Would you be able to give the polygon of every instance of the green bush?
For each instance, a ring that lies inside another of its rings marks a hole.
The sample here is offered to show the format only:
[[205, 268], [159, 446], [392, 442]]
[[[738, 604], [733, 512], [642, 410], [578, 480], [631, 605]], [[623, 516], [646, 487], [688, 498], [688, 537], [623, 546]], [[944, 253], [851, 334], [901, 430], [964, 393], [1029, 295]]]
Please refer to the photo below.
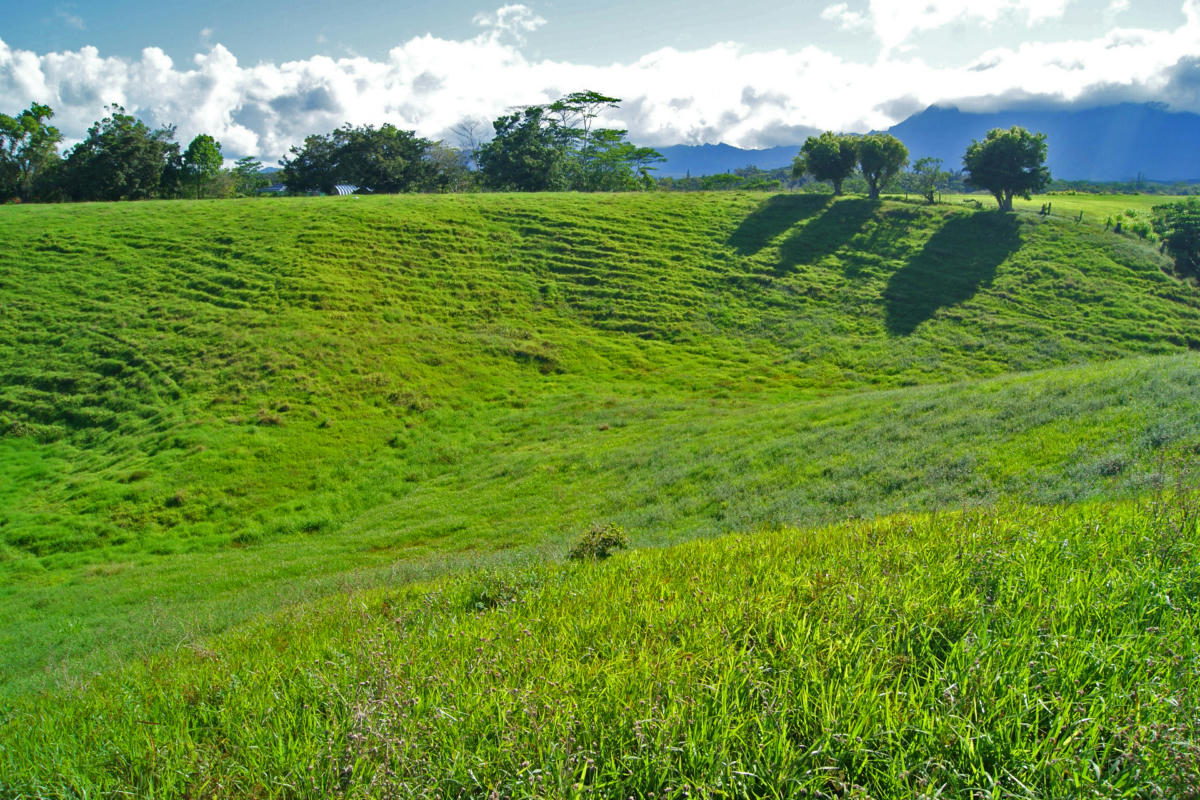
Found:
[[568, 554], [569, 560], [600, 560], [608, 558], [616, 550], [628, 548], [630, 540], [622, 527], [614, 523], [604, 524], [594, 523], [574, 544]]

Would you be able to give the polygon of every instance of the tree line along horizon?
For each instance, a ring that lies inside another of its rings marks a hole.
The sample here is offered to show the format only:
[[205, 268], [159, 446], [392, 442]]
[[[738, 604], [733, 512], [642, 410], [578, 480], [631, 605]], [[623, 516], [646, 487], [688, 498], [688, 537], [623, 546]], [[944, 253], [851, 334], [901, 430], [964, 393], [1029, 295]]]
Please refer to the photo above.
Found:
[[[347, 184], [376, 193], [497, 191], [628, 191], [681, 188], [672, 178], [656, 181], [650, 173], [665, 159], [657, 150], [628, 143], [626, 130], [601, 127], [595, 124], [605, 111], [618, 108], [621, 99], [590, 90], [570, 93], [551, 103], [523, 106], [494, 120], [491, 139], [482, 140], [478, 123], [464, 122], [454, 128], [463, 145], [456, 148], [389, 124], [352, 126], [348, 123], [330, 133], [310, 135], [281, 160], [279, 176], [290, 194], [333, 193], [337, 185]], [[35, 103], [15, 117], [0, 113], [0, 202], [112, 201], [213, 196], [252, 196], [271, 183], [257, 158], [243, 157], [226, 170], [219, 141], [201, 132], [182, 150], [171, 125], [153, 129], [114, 103], [106, 117], [90, 126], [84, 139], [60, 156], [61, 133], [49, 123], [55, 113], [49, 106]], [[889, 187], [917, 193], [929, 203], [956, 178], [967, 188], [986, 191], [996, 199], [998, 211], [1012, 211], [1014, 197], [1029, 198], [1049, 186], [1046, 135], [1017, 127], [993, 129], [965, 149], [962, 174], [946, 171], [940, 158], [920, 157], [898, 182], [910, 162], [907, 147], [890, 133], [848, 134], [829, 131], [806, 139], [792, 165], [791, 178], [828, 183], [838, 196], [854, 175], [873, 201]], [[1200, 202], [1193, 196], [1183, 203], [1155, 207], [1153, 230], [1184, 273], [1200, 275]], [[779, 188], [765, 180], [758, 188]]]
[[[574, 92], [553, 102], [522, 107], [493, 121], [493, 137], [483, 142], [475, 122], [454, 127], [464, 146], [455, 148], [388, 124], [341, 127], [328, 134], [312, 134], [280, 161], [282, 182], [290, 193], [334, 192], [335, 185], [348, 184], [377, 193], [468, 191], [622, 191], [676, 187], [673, 181], [660, 186], [650, 174], [665, 158], [654, 149], [628, 143], [625, 130], [597, 127], [594, 123], [604, 111], [619, 108], [620, 99], [592, 91]], [[114, 103], [105, 118], [92, 124], [85, 138], [60, 157], [61, 133], [48, 122], [54, 116], [51, 107], [36, 103], [14, 118], [0, 113], [0, 201], [44, 202], [253, 195], [268, 181], [257, 158], [243, 157], [224, 170], [220, 143], [208, 134], [198, 134], [183, 151], [175, 140], [174, 125], [153, 129]], [[909, 163], [907, 147], [891, 134], [842, 134], [827, 132], [805, 141], [791, 171], [792, 177], [831, 184], [838, 196], [851, 175], [861, 175], [869, 198], [877, 199]], [[1045, 189], [1050, 177], [1045, 165], [1045, 136], [1016, 128], [991, 130], [983, 142], [973, 142], [964, 156], [965, 187], [992, 192], [1002, 210], [1011, 209], [1012, 198]], [[917, 159], [902, 189], [914, 191], [930, 200], [955, 177], [937, 158]]]

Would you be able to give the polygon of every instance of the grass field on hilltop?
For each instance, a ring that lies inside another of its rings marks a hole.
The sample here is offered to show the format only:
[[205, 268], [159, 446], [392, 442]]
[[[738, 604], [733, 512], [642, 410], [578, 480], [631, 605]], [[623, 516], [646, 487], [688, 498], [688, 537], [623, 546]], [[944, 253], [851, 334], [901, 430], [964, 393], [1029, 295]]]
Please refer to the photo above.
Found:
[[[1095, 194], [1083, 192], [1066, 191], [1039, 195], [1034, 195], [1028, 200], [1014, 198], [1014, 210], [1037, 212], [1046, 204], [1051, 204], [1051, 217], [1075, 222], [1082, 211], [1083, 215], [1082, 222], [1090, 226], [1103, 226], [1110, 216], [1115, 220], [1124, 218], [1126, 228], [1131, 219], [1151, 220], [1153, 206], [1170, 204], [1186, 199], [1178, 196], [1143, 194]], [[996, 202], [990, 195], [977, 193], [967, 194], [947, 194], [942, 197], [942, 202], [953, 205], [973, 204], [976, 200], [986, 209], [995, 208]], [[1134, 212], [1132, 217], [1126, 212]]]
[[848, 516], [973, 505], [1012, 495], [1050, 502], [1138, 494], [1156, 482], [1162, 459], [1195, 447], [1200, 291], [1172, 277], [1151, 245], [1067, 220], [827, 197], [703, 194], [688, 195], [396, 197], [4, 207], [0, 230], [7, 244], [0, 280], [0, 572], [0, 673], [7, 693], [74, 679], [137, 654], [193, 641], [254, 616], [345, 588], [409, 580], [473, 565], [558, 555], [593, 520], [623, 523], [644, 546], [767, 526], [819, 524]]

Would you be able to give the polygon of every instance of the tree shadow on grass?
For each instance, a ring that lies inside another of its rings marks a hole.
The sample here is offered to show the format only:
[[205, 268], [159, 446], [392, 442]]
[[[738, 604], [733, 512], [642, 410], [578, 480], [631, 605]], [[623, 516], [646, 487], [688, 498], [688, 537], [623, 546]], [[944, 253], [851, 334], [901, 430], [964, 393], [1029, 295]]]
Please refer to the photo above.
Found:
[[973, 297], [981, 287], [991, 282], [999, 265], [1020, 246], [1019, 223], [1013, 215], [991, 212], [952, 217], [932, 236], [921, 251], [891, 277], [884, 292], [887, 329], [893, 335], [906, 336], [935, 314], [938, 309], [959, 304]]
[[844, 199], [833, 204], [821, 215], [787, 238], [780, 246], [780, 261], [775, 272], [782, 275], [801, 263], [815, 263], [825, 256], [835, 252], [861, 231], [865, 224], [876, 212], [880, 205], [879, 201], [863, 199]]
[[740, 255], [753, 255], [767, 245], [773, 238], [787, 230], [800, 221], [812, 217], [829, 205], [833, 198], [829, 195], [792, 195], [782, 194], [770, 197], [747, 216], [729, 238], [729, 243]]

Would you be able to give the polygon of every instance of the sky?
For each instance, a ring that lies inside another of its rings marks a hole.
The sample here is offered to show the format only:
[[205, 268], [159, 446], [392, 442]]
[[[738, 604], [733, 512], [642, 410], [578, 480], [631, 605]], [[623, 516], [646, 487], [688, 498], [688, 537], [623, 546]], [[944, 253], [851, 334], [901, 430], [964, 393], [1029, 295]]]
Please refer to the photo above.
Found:
[[173, 124], [183, 144], [200, 132], [214, 135], [229, 158], [252, 155], [272, 164], [307, 135], [328, 132], [343, 124], [391, 124], [458, 145], [455, 127], [468, 120], [486, 133], [492, 119], [516, 106], [550, 101], [573, 90], [594, 89], [623, 99], [606, 123], [629, 129], [629, 139], [643, 145], [726, 143], [747, 148], [799, 144], [812, 128], [863, 132], [886, 128], [933, 104], [983, 111], [1030, 105], [1096, 106], [1119, 102], [1159, 102], [1174, 110], [1200, 112], [1200, 0], [823, 0], [794, 2], [690, 0], [535, 0], [508, 4], [475, 0], [414, 4], [381, 0], [347, 0], [339, 5], [311, 0], [217, 0], [187, 4], [126, 0], [52, 1], [7, 8], [0, 20], [0, 113], [16, 114], [36, 101], [50, 106], [69, 146], [115, 102], [154, 126]]

